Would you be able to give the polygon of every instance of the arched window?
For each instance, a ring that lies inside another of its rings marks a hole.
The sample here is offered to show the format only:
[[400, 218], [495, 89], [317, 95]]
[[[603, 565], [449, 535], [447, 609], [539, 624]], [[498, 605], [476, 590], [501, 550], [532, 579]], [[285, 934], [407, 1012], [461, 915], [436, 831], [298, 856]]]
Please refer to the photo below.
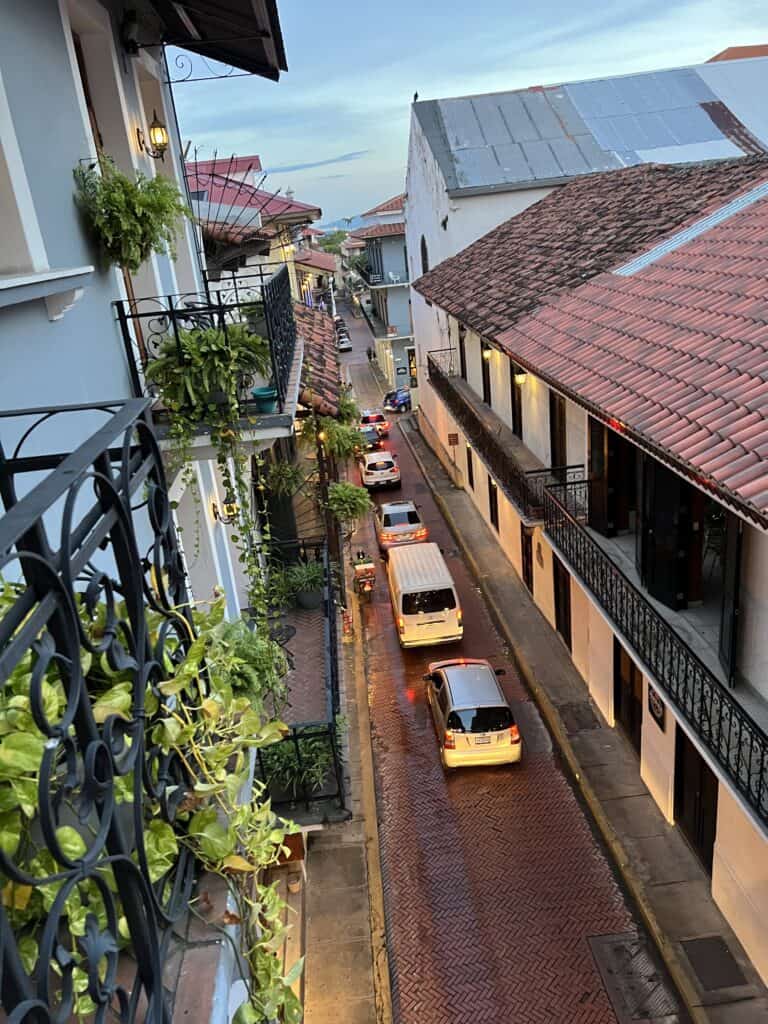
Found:
[[420, 243], [421, 263], [422, 274], [426, 274], [429, 270], [429, 262], [427, 244], [425, 237], [422, 234]]

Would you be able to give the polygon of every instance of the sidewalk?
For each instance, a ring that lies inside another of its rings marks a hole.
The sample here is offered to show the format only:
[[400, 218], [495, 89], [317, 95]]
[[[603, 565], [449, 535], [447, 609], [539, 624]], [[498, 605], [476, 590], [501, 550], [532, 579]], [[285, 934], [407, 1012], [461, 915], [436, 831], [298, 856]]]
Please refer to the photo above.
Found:
[[755, 1024], [768, 1020], [768, 993], [734, 934], [711, 897], [709, 878], [677, 829], [667, 823], [641, 779], [638, 759], [620, 733], [606, 724], [570, 658], [511, 567], [499, 573], [499, 567], [506, 562], [497, 541], [466, 493], [453, 485], [443, 467], [423, 439], [412, 416], [400, 421], [403, 436], [411, 449], [458, 544], [476, 578], [491, 611], [587, 805], [696, 1024]]

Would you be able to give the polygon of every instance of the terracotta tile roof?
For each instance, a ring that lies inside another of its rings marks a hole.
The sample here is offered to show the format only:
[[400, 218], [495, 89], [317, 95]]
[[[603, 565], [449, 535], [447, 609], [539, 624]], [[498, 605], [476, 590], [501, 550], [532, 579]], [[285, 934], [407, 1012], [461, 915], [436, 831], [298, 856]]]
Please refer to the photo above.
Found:
[[325, 231], [309, 226], [305, 226], [302, 231], [302, 236], [308, 238], [316, 237], [320, 237], [325, 235]]
[[381, 203], [360, 215], [363, 217], [370, 216], [382, 213], [401, 211], [404, 207], [406, 196], [404, 192]]
[[729, 47], [725, 49], [709, 59], [707, 63], [729, 60], [764, 57], [768, 56], [768, 44], [758, 44], [754, 45], [749, 45]]
[[346, 250], [357, 249], [365, 249], [365, 239], [356, 238], [354, 235], [348, 235], [341, 244], [341, 248]]
[[731, 194], [749, 189], [750, 184], [768, 175], [768, 159], [759, 157], [748, 157], [714, 163], [679, 165], [643, 165], [581, 177], [554, 190], [550, 195], [488, 233], [414, 282], [415, 290], [481, 334], [491, 338], [510, 328], [516, 320], [554, 293], [573, 288], [646, 248]]
[[357, 239], [364, 239], [405, 234], [405, 222], [397, 222], [395, 223], [376, 224], [369, 227], [357, 229], [351, 235]]
[[334, 254], [316, 250], [303, 249], [296, 252], [294, 257], [295, 263], [332, 273], [336, 270], [336, 258]]
[[314, 407], [319, 415], [337, 416], [341, 385], [336, 336], [332, 318], [329, 313], [311, 309], [300, 303], [293, 303], [298, 332], [304, 339], [304, 351], [300, 397], [302, 404]]
[[497, 339], [513, 358], [642, 443], [662, 450], [701, 484], [726, 493], [764, 525], [768, 525], [768, 219], [768, 198], [759, 199], [681, 247], [627, 276], [604, 272], [576, 290], [551, 300], [520, 320]]

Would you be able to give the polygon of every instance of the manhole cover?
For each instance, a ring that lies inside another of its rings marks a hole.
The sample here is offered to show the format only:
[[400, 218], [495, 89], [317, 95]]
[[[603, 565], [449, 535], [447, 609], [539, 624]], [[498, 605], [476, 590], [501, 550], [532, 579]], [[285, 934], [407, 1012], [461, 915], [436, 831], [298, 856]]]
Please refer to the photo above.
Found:
[[706, 991], [748, 985], [747, 980], [721, 935], [681, 941], [682, 946], [698, 978], [700, 984]]
[[673, 1023], [684, 1020], [676, 998], [661, 972], [651, 951], [648, 941], [631, 933], [599, 936], [589, 938], [592, 953], [619, 1024], [629, 1024], [636, 1021]]
[[596, 729], [600, 728], [600, 724], [589, 704], [584, 702], [575, 702], [558, 705], [558, 710], [565, 726], [566, 732], [570, 735], [583, 731]]

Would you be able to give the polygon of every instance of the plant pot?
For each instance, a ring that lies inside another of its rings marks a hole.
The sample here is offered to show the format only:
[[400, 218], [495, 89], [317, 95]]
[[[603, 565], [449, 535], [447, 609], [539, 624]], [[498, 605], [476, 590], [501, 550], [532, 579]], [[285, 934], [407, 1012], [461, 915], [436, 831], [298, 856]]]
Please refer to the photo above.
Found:
[[275, 388], [267, 386], [268, 387], [256, 387], [251, 392], [257, 412], [262, 413], [270, 413], [275, 411], [277, 402], [277, 392]]
[[322, 605], [323, 594], [322, 590], [307, 591], [301, 590], [296, 592], [295, 598], [299, 607], [306, 610], [316, 610]]
[[206, 404], [219, 406], [227, 404], [228, 398], [226, 392], [220, 389], [216, 389], [207, 393], [205, 400]]
[[268, 337], [266, 316], [262, 315], [248, 315], [246, 319], [249, 331], [254, 334], [264, 338]]

